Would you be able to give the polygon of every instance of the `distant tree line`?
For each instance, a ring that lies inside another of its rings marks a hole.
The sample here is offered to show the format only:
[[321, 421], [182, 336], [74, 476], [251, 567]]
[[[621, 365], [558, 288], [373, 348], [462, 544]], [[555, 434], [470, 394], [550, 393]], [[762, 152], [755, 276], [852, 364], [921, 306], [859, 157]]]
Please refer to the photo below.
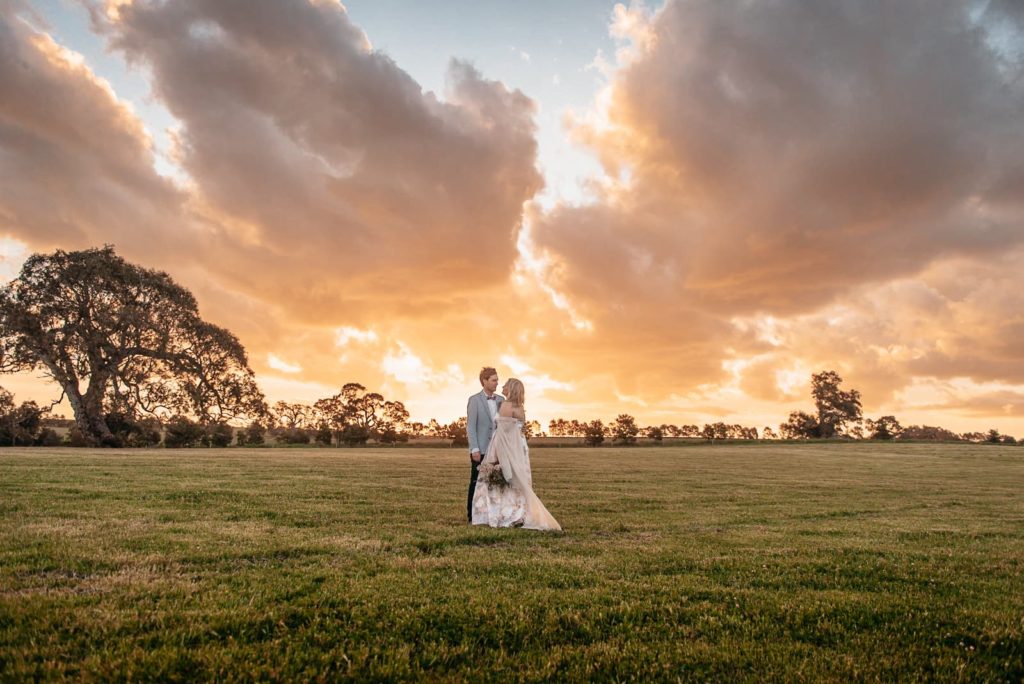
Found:
[[985, 433], [977, 432], [956, 433], [941, 427], [911, 425], [904, 428], [894, 416], [888, 415], [873, 419], [863, 417], [859, 390], [842, 390], [842, 378], [834, 371], [825, 371], [811, 375], [812, 395], [816, 412], [793, 411], [786, 422], [778, 426], [778, 432], [767, 426], [759, 434], [756, 428], [718, 422], [700, 426], [693, 424], [638, 427], [634, 418], [627, 414], [620, 415], [613, 421], [606, 424], [599, 420], [589, 422], [557, 418], [549, 422], [549, 434], [553, 436], [578, 437], [591, 447], [607, 443], [622, 445], [634, 444], [641, 437], [656, 443], [668, 438], [702, 438], [709, 441], [722, 440], [764, 440], [853, 439], [923, 441], [959, 441], [1018, 444], [1013, 436], [1001, 434], [994, 428]]
[[[232, 333], [200, 319], [195, 297], [165, 274], [126, 262], [109, 247], [28, 257], [17, 278], [0, 287], [0, 372], [39, 371], [62, 387], [61, 397], [47, 408], [28, 401], [16, 405], [13, 395], [0, 387], [0, 445], [27, 445], [214, 447], [260, 445], [270, 436], [275, 443], [350, 446], [403, 443], [414, 437], [433, 437], [461, 447], [467, 444], [465, 418], [446, 424], [410, 422], [405, 406], [357, 383], [346, 383], [338, 393], [310, 404], [279, 402], [269, 407], [257, 385], [243, 346]], [[622, 413], [612, 422], [553, 419], [548, 426], [549, 436], [581, 438], [586, 445], [652, 443], [681, 438], [713, 440], [801, 439], [952, 440], [1016, 443], [1014, 438], [994, 430], [959, 434], [932, 426], [902, 426], [893, 415], [864, 420], [858, 390], [842, 390], [842, 379], [832, 370], [811, 375], [815, 412], [793, 411], [777, 431], [724, 423], [639, 426], [634, 417]], [[74, 414], [72, 419], [50, 417], [51, 409], [66, 398]], [[524, 426], [526, 437], [545, 436], [537, 420]]]

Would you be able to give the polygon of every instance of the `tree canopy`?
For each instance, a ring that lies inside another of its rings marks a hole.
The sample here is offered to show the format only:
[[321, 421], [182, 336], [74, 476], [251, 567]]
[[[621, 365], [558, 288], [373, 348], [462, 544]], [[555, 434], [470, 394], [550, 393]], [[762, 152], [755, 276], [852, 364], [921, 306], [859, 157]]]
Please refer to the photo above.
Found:
[[795, 411], [790, 414], [786, 423], [780, 425], [780, 433], [785, 438], [830, 438], [842, 436], [857, 436], [847, 434], [847, 425], [859, 426], [862, 419], [862, 410], [859, 390], [840, 390], [842, 379], [834, 370], [811, 374], [812, 394], [817, 411], [816, 415], [811, 415], [801, 411]]
[[108, 413], [134, 415], [192, 415], [202, 422], [220, 423], [264, 414], [267, 409], [240, 341], [228, 331], [201, 319], [194, 296], [164, 273], [126, 262], [109, 247], [29, 256], [18, 277], [0, 289], [0, 372], [40, 370], [60, 385], [73, 410], [78, 429], [87, 443], [116, 446], [120, 441], [107, 424]]

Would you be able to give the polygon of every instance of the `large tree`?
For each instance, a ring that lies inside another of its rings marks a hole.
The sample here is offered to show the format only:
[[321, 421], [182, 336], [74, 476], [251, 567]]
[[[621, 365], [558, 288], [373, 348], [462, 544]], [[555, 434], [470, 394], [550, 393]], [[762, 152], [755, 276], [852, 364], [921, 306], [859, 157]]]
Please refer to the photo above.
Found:
[[247, 361], [246, 352], [234, 334], [200, 319], [195, 297], [166, 274], [128, 263], [109, 246], [99, 249], [31, 255], [26, 261], [18, 277], [0, 289], [0, 372], [41, 370], [60, 385], [73, 410], [77, 427], [88, 444], [116, 445], [118, 441], [104, 417], [110, 412], [156, 415], [191, 415], [203, 422], [223, 422], [265, 414], [266, 406]]

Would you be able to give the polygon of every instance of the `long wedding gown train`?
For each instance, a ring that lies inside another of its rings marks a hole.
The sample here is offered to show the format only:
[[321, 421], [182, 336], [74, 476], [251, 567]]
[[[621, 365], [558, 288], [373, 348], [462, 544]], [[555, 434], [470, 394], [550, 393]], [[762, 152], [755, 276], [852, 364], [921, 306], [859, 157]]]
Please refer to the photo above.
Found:
[[[528, 529], [560, 531], [561, 527], [533, 491], [528, 446], [522, 432], [523, 422], [513, 417], [498, 416], [494, 433], [480, 465], [481, 475], [477, 481], [473, 499], [472, 518], [473, 524], [501, 527], [521, 526]], [[487, 472], [498, 464], [508, 484], [502, 488], [488, 483]]]

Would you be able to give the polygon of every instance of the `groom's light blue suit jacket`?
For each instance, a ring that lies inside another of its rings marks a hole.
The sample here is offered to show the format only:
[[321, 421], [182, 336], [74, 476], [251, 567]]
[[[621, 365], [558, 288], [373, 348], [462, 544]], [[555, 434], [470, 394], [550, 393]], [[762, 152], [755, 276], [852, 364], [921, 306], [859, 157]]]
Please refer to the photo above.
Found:
[[[475, 450], [485, 455], [493, 433], [494, 426], [488, 406], [487, 394], [482, 391], [469, 397], [467, 408], [467, 433], [470, 455]], [[500, 407], [505, 398], [496, 393], [496, 410]]]

